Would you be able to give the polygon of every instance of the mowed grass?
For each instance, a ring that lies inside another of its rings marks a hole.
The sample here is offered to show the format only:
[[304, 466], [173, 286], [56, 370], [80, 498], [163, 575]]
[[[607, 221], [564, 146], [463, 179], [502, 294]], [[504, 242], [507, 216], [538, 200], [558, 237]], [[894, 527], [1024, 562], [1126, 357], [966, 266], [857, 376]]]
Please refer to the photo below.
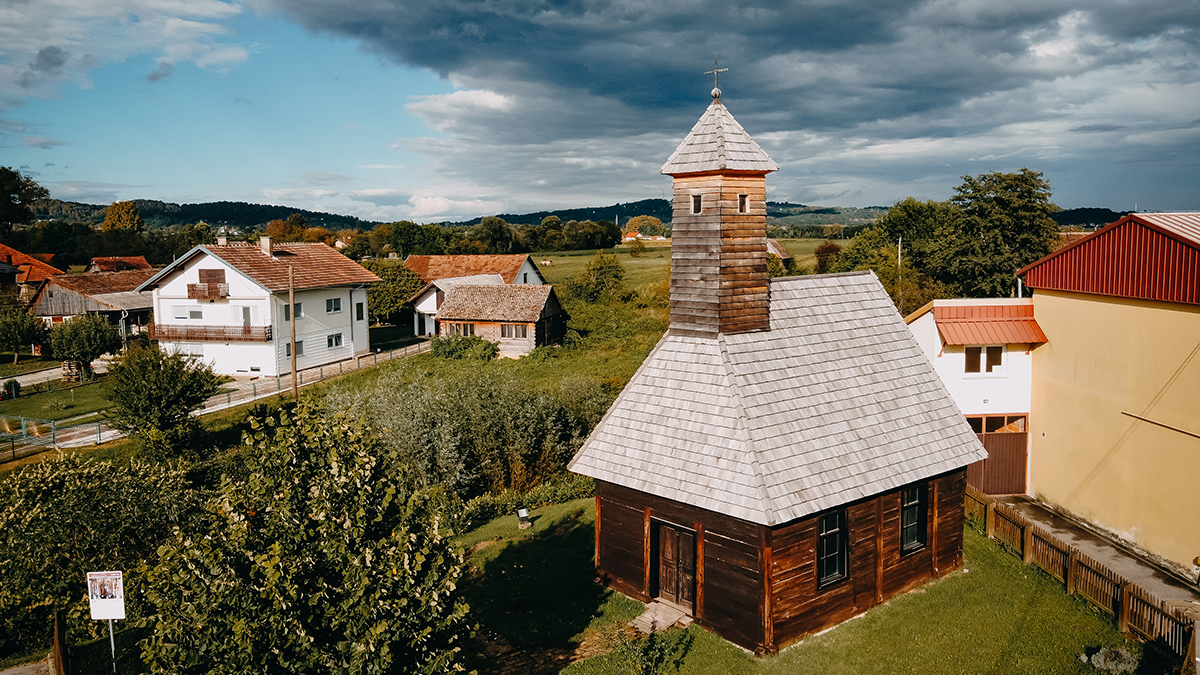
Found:
[[0, 378], [5, 380], [25, 373], [59, 367], [62, 362], [52, 360], [26, 353], [20, 353], [18, 362], [14, 363], [14, 352], [1, 352], [0, 357]]
[[[1104, 647], [1126, 648], [1139, 655], [1142, 647], [1122, 636], [1111, 619], [1076, 596], [1067, 596], [1058, 583], [970, 529], [964, 538], [965, 568], [869, 611], [864, 615], [784, 649], [778, 656], [758, 658], [697, 626], [667, 631], [662, 637], [671, 661], [678, 660], [681, 675], [822, 674], [1095, 673], [1078, 658]], [[573, 648], [589, 633], [609, 637], [610, 644], [617, 647], [616, 632], [641, 610], [641, 604], [595, 583], [592, 563], [594, 500], [580, 500], [534, 511], [533, 528], [521, 533], [515, 516], [503, 516], [461, 536], [457, 541], [469, 551], [473, 577], [464, 590], [483, 632], [529, 650]], [[562, 671], [568, 675], [632, 673], [628, 648], [578, 662]], [[487, 673], [486, 661], [470, 664]]]
[[[605, 249], [601, 252], [615, 254], [625, 270], [624, 284], [627, 289], [632, 290], [643, 284], [659, 282], [667, 278], [670, 270], [671, 247], [667, 245], [660, 246], [648, 246], [640, 257], [633, 257], [627, 246], [621, 246], [611, 249]], [[582, 272], [598, 250], [581, 251], [531, 253], [531, 257], [549, 284], [563, 284], [569, 276]], [[542, 266], [541, 261], [552, 261], [552, 266]]]
[[0, 418], [14, 419], [22, 417], [51, 420], [60, 420], [98, 412], [107, 408], [110, 404], [104, 394], [101, 382], [94, 382], [65, 389], [54, 389], [48, 392], [34, 392], [32, 387], [25, 387], [18, 398], [0, 402]]

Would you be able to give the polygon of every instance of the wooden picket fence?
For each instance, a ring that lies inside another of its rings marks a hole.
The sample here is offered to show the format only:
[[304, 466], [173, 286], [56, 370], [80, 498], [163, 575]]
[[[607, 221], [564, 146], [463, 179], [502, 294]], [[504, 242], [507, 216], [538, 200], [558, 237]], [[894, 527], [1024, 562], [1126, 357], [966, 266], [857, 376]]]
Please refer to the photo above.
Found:
[[1137, 639], [1148, 642], [1159, 641], [1180, 656], [1193, 658], [1195, 622], [1179, 609], [1169, 609], [1167, 604], [1139, 586], [1115, 573], [1106, 566], [1063, 542], [1023, 516], [1007, 504], [999, 502], [968, 484], [964, 499], [966, 518], [981, 525], [988, 537], [1001, 543], [1003, 548], [1041, 569], [1064, 585], [1067, 594], [1079, 594], [1096, 607], [1114, 617], [1120, 630]]

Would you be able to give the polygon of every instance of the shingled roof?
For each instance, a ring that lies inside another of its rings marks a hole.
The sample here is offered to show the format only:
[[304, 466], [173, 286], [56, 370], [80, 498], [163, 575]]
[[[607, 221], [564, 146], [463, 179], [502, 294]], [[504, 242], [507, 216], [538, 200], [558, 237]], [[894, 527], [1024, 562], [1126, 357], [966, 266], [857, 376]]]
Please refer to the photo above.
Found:
[[152, 288], [160, 283], [177, 268], [196, 256], [203, 253], [222, 260], [271, 293], [288, 291], [288, 267], [293, 267], [295, 291], [330, 287], [369, 284], [380, 280], [377, 276], [324, 243], [285, 243], [272, 245], [272, 255], [267, 255], [258, 244], [199, 245], [159, 272], [145, 283], [138, 287], [139, 291]]
[[108, 311], [149, 309], [152, 305], [151, 295], [135, 292], [137, 288], [153, 276], [158, 271], [151, 269], [138, 269], [115, 272], [106, 272], [55, 276], [48, 279], [32, 302], [31, 310], [34, 314], [44, 316], [53, 312], [43, 302], [43, 298], [54, 293], [59, 288], [74, 292], [83, 297], [86, 311]]
[[778, 170], [778, 166], [733, 117], [717, 96], [689, 133], [661, 168], [660, 173], [667, 175], [676, 175], [724, 170], [766, 173]]
[[[513, 284], [529, 256], [525, 254], [511, 254], [509, 255], [411, 255], [405, 261], [406, 268], [420, 276], [426, 284], [439, 279], [483, 275], [500, 274], [506, 284]], [[543, 284], [545, 281], [538, 272], [539, 279]]]
[[872, 272], [772, 279], [771, 284], [771, 330], [713, 337], [686, 337], [666, 333], [569, 465], [569, 470], [637, 490], [764, 525], [776, 525], [963, 467], [988, 456]]
[[454, 286], [446, 292], [445, 300], [437, 312], [437, 319], [442, 320], [533, 322], [538, 321], [550, 297], [554, 295], [553, 286], [520, 284], [512, 285], [460, 285]]
[[64, 274], [64, 272], [31, 255], [26, 254], [4, 244], [0, 244], [0, 262], [5, 262], [17, 267], [19, 271], [16, 281], [21, 284], [40, 282], [52, 276]]
[[109, 256], [107, 257], [93, 257], [88, 266], [87, 272], [111, 272], [129, 270], [139, 270], [150, 269], [151, 265], [147, 261], [144, 256]]

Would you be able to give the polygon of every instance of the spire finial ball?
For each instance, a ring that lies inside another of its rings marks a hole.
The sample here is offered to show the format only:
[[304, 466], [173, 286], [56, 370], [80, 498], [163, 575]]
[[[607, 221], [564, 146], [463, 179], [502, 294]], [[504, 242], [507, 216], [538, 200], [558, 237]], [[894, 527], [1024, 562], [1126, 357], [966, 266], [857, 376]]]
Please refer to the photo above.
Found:
[[721, 90], [718, 88], [713, 88], [711, 92], [712, 97], [715, 99], [719, 99], [721, 95]]

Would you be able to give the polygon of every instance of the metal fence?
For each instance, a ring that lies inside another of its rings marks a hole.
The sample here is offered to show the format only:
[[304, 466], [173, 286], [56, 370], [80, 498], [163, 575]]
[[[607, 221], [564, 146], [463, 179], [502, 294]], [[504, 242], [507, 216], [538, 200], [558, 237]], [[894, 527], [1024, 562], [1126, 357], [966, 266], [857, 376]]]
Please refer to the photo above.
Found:
[[1080, 595], [1091, 604], [1114, 617], [1120, 630], [1142, 641], [1159, 641], [1181, 657], [1190, 655], [1197, 623], [1182, 610], [1171, 608], [1167, 603], [1034, 524], [1008, 505], [995, 499], [968, 485], [964, 499], [967, 517], [982, 527], [989, 538], [1001, 542], [1004, 549], [1043, 570], [1063, 584], [1067, 593]]
[[[123, 433], [102, 422], [90, 422], [68, 426], [61, 421], [37, 420], [30, 418], [0, 418], [0, 463], [39, 453], [54, 447], [68, 448], [104, 443], [121, 437]], [[422, 342], [393, 350], [375, 352], [344, 361], [301, 370], [296, 374], [296, 387], [306, 387], [338, 376], [429, 351], [429, 342]], [[200, 413], [210, 413], [290, 392], [292, 385], [291, 373], [282, 376], [236, 381], [228, 384], [221, 393], [208, 399]]]

